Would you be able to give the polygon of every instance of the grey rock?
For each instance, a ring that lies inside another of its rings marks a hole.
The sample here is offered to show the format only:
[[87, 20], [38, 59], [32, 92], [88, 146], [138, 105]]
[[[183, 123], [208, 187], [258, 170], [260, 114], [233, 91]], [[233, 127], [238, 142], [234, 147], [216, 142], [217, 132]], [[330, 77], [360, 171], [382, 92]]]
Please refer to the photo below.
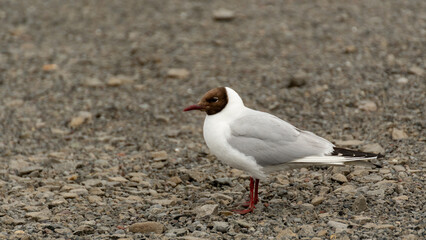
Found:
[[384, 154], [385, 152], [384, 148], [378, 143], [372, 143], [374, 144], [369, 144], [365, 145], [360, 149], [365, 152], [377, 153], [377, 154], [379, 153]]
[[338, 173], [336, 174], [334, 174], [331, 178], [331, 179], [340, 183], [343, 183], [348, 182], [347, 178], [342, 174]]
[[313, 236], [314, 234], [313, 225], [302, 225], [300, 228], [299, 232], [298, 230], [298, 235], [307, 237], [309, 236]]
[[226, 222], [218, 221], [214, 221], [213, 224], [215, 230], [220, 232], [224, 233], [228, 232], [229, 228], [229, 224]]
[[195, 213], [197, 214], [197, 218], [201, 218], [213, 215], [217, 215], [218, 211], [218, 205], [216, 204], [208, 204], [199, 207], [195, 209]]
[[359, 195], [355, 200], [352, 206], [352, 210], [355, 212], [361, 212], [367, 209], [367, 203], [366, 199], [363, 195]]
[[327, 224], [328, 225], [331, 227], [335, 228], [336, 229], [336, 233], [342, 232], [347, 230], [348, 226], [348, 224], [342, 223], [341, 222], [333, 221], [330, 220]]
[[135, 223], [129, 226], [129, 231], [135, 233], [151, 233], [151, 232], [160, 234], [164, 232], [165, 228], [165, 227], [162, 223], [156, 222], [142, 222], [140, 223]]

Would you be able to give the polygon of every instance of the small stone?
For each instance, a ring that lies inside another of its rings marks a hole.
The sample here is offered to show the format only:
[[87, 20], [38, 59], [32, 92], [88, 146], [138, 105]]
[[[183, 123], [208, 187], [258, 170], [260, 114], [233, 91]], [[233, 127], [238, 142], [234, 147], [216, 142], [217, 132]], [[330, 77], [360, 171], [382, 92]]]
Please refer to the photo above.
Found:
[[375, 102], [368, 100], [363, 100], [365, 101], [362, 101], [358, 104], [358, 108], [361, 110], [366, 111], [373, 112], [377, 111], [377, 106]]
[[371, 197], [384, 196], [385, 190], [383, 189], [379, 189], [375, 190], [367, 191], [366, 194]]
[[349, 54], [350, 53], [354, 53], [358, 50], [357, 49], [355, 45], [350, 45], [346, 47], [344, 52]]
[[364, 145], [361, 149], [362, 151], [367, 152], [379, 154], [379, 153], [384, 154], [385, 152], [384, 148], [379, 144], [377, 143], [372, 143], [374, 144], [370, 144]]
[[88, 194], [88, 190], [83, 188], [78, 188], [80, 189], [74, 189], [70, 190], [69, 194], [70, 193], [74, 193], [77, 194], [81, 196], [82, 195], [86, 195]]
[[304, 203], [300, 205], [301, 209], [308, 211], [312, 211], [314, 209], [314, 205], [308, 203]]
[[65, 199], [74, 199], [78, 197], [78, 194], [74, 193], [66, 192], [68, 193], [61, 193], [62, 197]]
[[115, 176], [117, 177], [108, 177], [108, 181], [115, 182], [117, 182], [124, 183], [129, 181], [125, 178], [120, 176]]
[[334, 221], [330, 221], [326, 224], [336, 229], [336, 233], [342, 232], [347, 230], [348, 226], [348, 224], [346, 224]]
[[232, 202], [233, 200], [234, 199], [230, 196], [223, 194], [220, 193], [216, 193], [212, 195], [213, 198], [218, 200], [222, 202], [221, 203], [226, 205]]
[[51, 212], [47, 209], [45, 209], [45, 210], [37, 212], [32, 212], [26, 213], [25, 217], [30, 217], [36, 220], [37, 221], [44, 221], [49, 219], [51, 215]]
[[45, 64], [44, 66], [43, 64], [42, 70], [47, 72], [57, 70], [58, 68], [59, 67], [55, 64]]
[[163, 206], [167, 206], [174, 205], [176, 202], [176, 200], [172, 199], [156, 199], [151, 201], [153, 202], [151, 203], [158, 204]]
[[88, 197], [88, 201], [91, 203], [95, 203], [99, 205], [104, 205], [104, 202], [103, 202], [101, 197], [95, 195], [91, 195], [89, 196]]
[[129, 226], [129, 231], [135, 233], [155, 233], [160, 234], [164, 232], [165, 228], [163, 224], [156, 222], [143, 222], [141, 223], [135, 223]]
[[182, 179], [180, 177], [176, 176], [172, 177], [167, 180], [170, 182], [172, 182], [176, 185], [182, 183]]
[[290, 81], [287, 86], [289, 88], [297, 87], [301, 87], [305, 85], [306, 85], [307, 81], [309, 77], [309, 75], [305, 72], [302, 70], [300, 70], [294, 74], [291, 78]]
[[352, 210], [355, 212], [361, 212], [367, 209], [367, 204], [366, 199], [363, 195], [359, 195], [355, 200], [352, 206]]
[[394, 201], [399, 202], [407, 201], [409, 198], [409, 197], [405, 195], [400, 195], [402, 196], [399, 196], [392, 198]]
[[395, 140], [399, 140], [408, 138], [408, 135], [402, 130], [395, 128], [393, 128], [392, 133], [392, 139]]
[[15, 99], [13, 100], [5, 101], [4, 105], [11, 108], [14, 108], [22, 106], [24, 103], [25, 102], [21, 99]]
[[251, 228], [252, 226], [253, 225], [243, 220], [239, 219], [240, 220], [236, 220], [235, 223], [236, 223], [240, 226], [246, 228]]
[[18, 169], [18, 176], [21, 176], [29, 174], [36, 171], [42, 171], [43, 169], [43, 167], [36, 165], [31, 165], [33, 166], [25, 167]]
[[316, 206], [322, 203], [325, 199], [323, 196], [318, 196], [314, 198], [311, 202], [314, 206]]
[[63, 198], [61, 198], [59, 199], [54, 200], [48, 204], [50, 205], [48, 206], [57, 206], [62, 205], [68, 202]]
[[276, 239], [281, 240], [291, 239], [298, 238], [298, 235], [294, 233], [291, 229], [287, 228], [288, 229], [285, 229], [279, 232], [277, 236], [276, 235]]
[[116, 76], [115, 76], [108, 79], [107, 84], [107, 85], [111, 87], [116, 87], [125, 84], [132, 83], [133, 81], [133, 79], [131, 77], [120, 75]]
[[372, 219], [370, 217], [360, 216], [354, 216], [353, 219], [357, 224], [363, 225], [367, 223], [367, 222], [371, 222]]
[[405, 172], [406, 170], [404, 166], [400, 165], [394, 165], [393, 168], [395, 171], [400, 172]]
[[307, 237], [308, 236], [313, 236], [314, 234], [313, 226], [311, 225], [302, 225], [300, 228], [300, 229], [298, 233], [299, 235]]
[[159, 151], [157, 152], [151, 152], [151, 156], [155, 162], [156, 161], [166, 160], [168, 159], [168, 155], [166, 151]]
[[218, 205], [216, 204], [206, 204], [208, 205], [204, 205], [195, 209], [196, 215], [197, 213], [197, 218], [202, 218], [207, 216], [216, 215], [217, 215], [218, 211]]
[[327, 235], [328, 231], [324, 229], [322, 230], [320, 230], [317, 234], [318, 237], [322, 237]]
[[180, 79], [184, 79], [188, 78], [190, 73], [189, 72], [187, 69], [183, 69], [174, 68], [170, 69], [169, 69], [167, 73], [167, 77], [172, 78]]
[[83, 85], [87, 87], [103, 87], [104, 85], [104, 83], [98, 79], [96, 78], [89, 78], [87, 79], [86, 79]]
[[347, 194], [355, 194], [357, 191], [355, 186], [351, 185], [346, 185], [344, 186], [343, 186], [333, 191], [336, 193], [337, 193], [341, 192]]
[[425, 71], [421, 68], [417, 66], [414, 66], [409, 69], [409, 73], [414, 74], [419, 76], [423, 76], [424, 72]]
[[348, 182], [347, 178], [342, 174], [340, 173], [336, 173], [338, 174], [334, 174], [331, 178], [331, 179], [340, 183], [343, 183]]
[[218, 9], [213, 12], [213, 16], [214, 20], [219, 21], [230, 21], [234, 19], [235, 18], [235, 14], [234, 11], [221, 8], [223, 9]]
[[94, 232], [94, 228], [92, 226], [86, 225], [80, 225], [73, 234], [79, 236], [87, 235], [95, 233]]
[[374, 228], [379, 229], [394, 229], [395, 227], [394, 225], [388, 224], [380, 224], [382, 225], [378, 225]]
[[215, 230], [219, 232], [225, 233], [228, 232], [229, 228], [229, 224], [226, 222], [218, 221], [214, 221], [213, 224]]
[[69, 127], [73, 128], [77, 128], [78, 127], [84, 123], [90, 122], [92, 118], [92, 114], [90, 112], [82, 111], [80, 112], [79, 112], [78, 116], [72, 118], [69, 124]]
[[192, 170], [188, 171], [187, 172], [187, 173], [191, 179], [192, 179], [198, 182], [203, 182], [206, 178], [207, 176], [203, 173], [198, 171]]
[[397, 79], [397, 83], [402, 84], [407, 84], [408, 83], [408, 79], [404, 77], [399, 78]]

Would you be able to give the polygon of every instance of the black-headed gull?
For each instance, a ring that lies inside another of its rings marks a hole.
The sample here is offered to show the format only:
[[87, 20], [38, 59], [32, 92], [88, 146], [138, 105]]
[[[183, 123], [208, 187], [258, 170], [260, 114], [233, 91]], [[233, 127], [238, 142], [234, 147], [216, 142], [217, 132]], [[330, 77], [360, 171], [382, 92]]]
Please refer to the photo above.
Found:
[[301, 130], [273, 115], [245, 107], [241, 98], [234, 90], [228, 87], [219, 87], [208, 91], [202, 98], [198, 104], [187, 107], [183, 111], [200, 110], [207, 113], [204, 124], [203, 133], [206, 143], [210, 150], [218, 159], [232, 167], [246, 171], [250, 176], [250, 198], [247, 209], [235, 211], [239, 213], [245, 214], [253, 211], [258, 200], [258, 189], [259, 179], [264, 179], [268, 173], [277, 171], [317, 165], [341, 166], [349, 164], [365, 163], [365, 160], [376, 159], [379, 155], [349, 150], [335, 147], [331, 142], [308, 131]]

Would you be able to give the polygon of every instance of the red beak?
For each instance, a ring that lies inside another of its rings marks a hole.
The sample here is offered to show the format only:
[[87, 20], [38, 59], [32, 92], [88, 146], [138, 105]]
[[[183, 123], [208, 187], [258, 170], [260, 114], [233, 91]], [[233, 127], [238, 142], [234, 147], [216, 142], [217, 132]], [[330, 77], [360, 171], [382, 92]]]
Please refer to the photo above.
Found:
[[184, 109], [185, 113], [186, 111], [199, 110], [203, 110], [204, 108], [203, 106], [196, 104], [197, 105], [192, 105], [187, 107], [187, 108]]

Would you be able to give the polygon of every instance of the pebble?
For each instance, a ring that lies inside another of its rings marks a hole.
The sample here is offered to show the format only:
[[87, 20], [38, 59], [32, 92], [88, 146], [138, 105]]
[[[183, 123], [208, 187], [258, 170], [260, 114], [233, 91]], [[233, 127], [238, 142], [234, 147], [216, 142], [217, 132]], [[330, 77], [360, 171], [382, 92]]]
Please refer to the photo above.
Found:
[[355, 194], [357, 191], [356, 187], [352, 185], [350, 185], [348, 184], [336, 189], [337, 190], [334, 190], [335, 193], [339, 193], [340, 192], [348, 194]]
[[251, 228], [252, 226], [252, 224], [247, 222], [247, 221], [240, 219], [236, 220], [235, 223], [236, 223], [240, 226], [246, 228]]
[[276, 239], [281, 240], [291, 239], [298, 238], [298, 235], [291, 230], [292, 229], [286, 228], [288, 229], [281, 230], [278, 234], [276, 238]]
[[195, 213], [197, 214], [197, 218], [202, 218], [213, 215], [217, 215], [218, 213], [218, 205], [216, 204], [208, 204], [199, 207], [195, 209]]
[[190, 73], [187, 69], [179, 68], [171, 68], [173, 69], [169, 69], [167, 73], [167, 77], [172, 78], [180, 79], [184, 79], [188, 78]]
[[374, 112], [377, 111], [377, 106], [375, 102], [368, 100], [364, 100], [362, 101], [358, 104], [358, 108], [361, 110], [370, 112]]
[[152, 157], [154, 161], [159, 161], [166, 160], [168, 159], [168, 155], [166, 151], [162, 150], [164, 151], [151, 152], [151, 157]]
[[104, 203], [101, 197], [94, 195], [90, 195], [92, 196], [88, 196], [88, 201], [91, 203], [95, 203], [99, 205], [104, 205]]
[[309, 236], [313, 236], [314, 234], [313, 226], [311, 225], [302, 225], [300, 228], [299, 232], [298, 230], [298, 235], [307, 237]]
[[371, 222], [372, 219], [370, 217], [362, 216], [354, 216], [353, 218], [354, 222], [358, 224], [363, 225], [369, 222]]
[[83, 188], [78, 188], [80, 189], [74, 189], [70, 190], [69, 194], [70, 193], [74, 193], [77, 194], [81, 196], [82, 195], [86, 195], [88, 194], [88, 190]]
[[129, 231], [135, 233], [155, 233], [160, 234], [164, 232], [165, 228], [166, 227], [162, 224], [157, 222], [154, 222], [150, 221], [152, 222], [147, 222], [135, 223], [129, 226]]
[[409, 69], [409, 73], [414, 74], [419, 76], [423, 76], [424, 72], [424, 71], [421, 67], [415, 66], [414, 66]]
[[315, 206], [316, 206], [322, 203], [325, 199], [323, 196], [319, 196], [315, 197], [314, 199], [312, 199], [311, 203]]
[[108, 79], [107, 84], [108, 86], [113, 87], [122, 86], [120, 85], [131, 83], [133, 82], [133, 79], [131, 77], [122, 75], [117, 75], [119, 76], [115, 76]]
[[333, 221], [330, 220], [327, 224], [328, 225], [331, 227], [335, 228], [336, 229], [336, 233], [342, 232], [347, 230], [348, 226], [348, 224], [342, 223], [341, 222]]
[[347, 178], [342, 174], [340, 173], [336, 173], [338, 174], [334, 174], [331, 178], [331, 179], [340, 183], [344, 183], [348, 182]]
[[363, 211], [367, 209], [367, 203], [366, 199], [363, 195], [359, 195], [355, 200], [352, 206], [352, 209], [353, 211], [358, 213]]
[[226, 9], [220, 8], [222, 9], [218, 9], [214, 11], [213, 12], [213, 16], [214, 20], [219, 21], [230, 21], [234, 19], [235, 17], [235, 15], [234, 11]]
[[76, 193], [67, 192], [65, 193], [61, 193], [61, 196], [65, 199], [74, 199], [78, 197], [78, 194]]
[[37, 212], [32, 212], [26, 213], [25, 217], [30, 217], [36, 220], [37, 221], [45, 221], [50, 219], [51, 214], [50, 210], [46, 209], [45, 210]]
[[89, 78], [84, 81], [83, 85], [87, 87], [94, 87], [92, 88], [99, 87], [103, 87], [104, 85], [104, 83], [97, 78]]
[[229, 228], [229, 224], [227, 222], [219, 221], [214, 221], [213, 224], [215, 230], [220, 232], [224, 233], [228, 232]]
[[84, 123], [90, 122], [92, 118], [92, 114], [90, 112], [82, 111], [80, 112], [79, 112], [77, 116], [73, 117], [70, 121], [68, 125], [72, 128], [76, 128], [80, 126]]
[[392, 133], [392, 139], [394, 140], [398, 140], [407, 139], [408, 137], [408, 135], [402, 130], [395, 128], [393, 128]]
[[407, 84], [409, 82], [407, 78], [403, 77], [397, 79], [397, 83], [402, 84]]
[[378, 143], [372, 143], [374, 144], [370, 144], [364, 145], [365, 146], [361, 147], [361, 151], [367, 152], [379, 154], [378, 153], [384, 154], [385, 152], [384, 148]]
[[125, 178], [121, 176], [117, 176], [115, 177], [108, 177], [108, 181], [115, 182], [124, 183], [129, 181]]
[[392, 167], [395, 171], [400, 172], [405, 172], [406, 170], [404, 166], [400, 165], [395, 165]]

